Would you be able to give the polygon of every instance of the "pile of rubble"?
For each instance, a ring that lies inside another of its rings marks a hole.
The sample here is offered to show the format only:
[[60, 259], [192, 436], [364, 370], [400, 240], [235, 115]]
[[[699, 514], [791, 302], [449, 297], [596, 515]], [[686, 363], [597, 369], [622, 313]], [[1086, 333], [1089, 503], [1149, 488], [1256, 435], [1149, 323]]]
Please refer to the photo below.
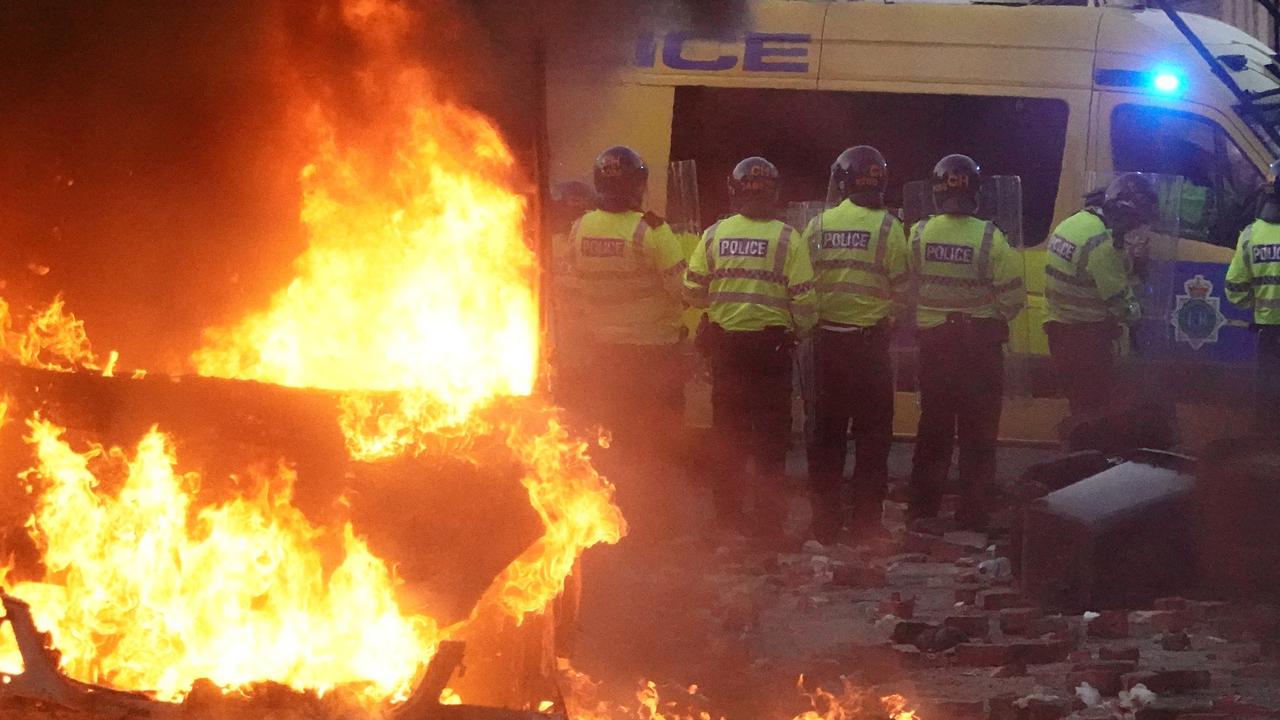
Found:
[[990, 718], [994, 720], [1038, 720], [1124, 718], [1143, 720], [1226, 720], [1230, 718], [1280, 716], [1280, 644], [1273, 640], [1280, 627], [1280, 610], [1271, 606], [1165, 597], [1144, 607], [1063, 614], [1049, 611], [1024, 596], [1013, 572], [1018, 560], [1014, 543], [971, 532], [909, 532], [901, 523], [904, 505], [885, 504], [892, 537], [855, 548], [810, 542], [799, 552], [775, 555], [723, 550], [719, 618], [724, 628], [740, 634], [751, 647], [762, 677], [802, 673], [811, 681], [836, 689], [848, 679], [858, 686], [911, 697], [923, 718]]

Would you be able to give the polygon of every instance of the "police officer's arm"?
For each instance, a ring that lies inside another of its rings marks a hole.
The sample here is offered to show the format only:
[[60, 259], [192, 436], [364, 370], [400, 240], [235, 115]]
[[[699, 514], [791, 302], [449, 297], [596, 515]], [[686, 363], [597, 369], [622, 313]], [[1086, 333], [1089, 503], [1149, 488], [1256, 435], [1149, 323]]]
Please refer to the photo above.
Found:
[[910, 304], [910, 274], [908, 264], [909, 250], [902, 223], [895, 219], [888, 234], [885, 258], [885, 269], [887, 273], [889, 288], [895, 304], [902, 306]]
[[646, 222], [650, 222], [645, 245], [649, 253], [654, 266], [662, 280], [664, 290], [672, 297], [678, 300], [683, 296], [685, 274], [688, 264], [679, 241], [671, 230], [669, 225], [654, 216], [658, 224], [656, 226], [646, 215]]
[[1023, 256], [1010, 246], [1004, 233], [997, 228], [994, 235], [992, 249], [993, 255], [992, 260], [993, 286], [997, 308], [1002, 317], [1011, 321], [1022, 311], [1026, 301], [1026, 292], [1023, 280]]
[[1250, 227], [1241, 233], [1234, 255], [1226, 273], [1225, 294], [1230, 303], [1247, 310], [1252, 307], [1254, 302], [1254, 297], [1252, 281], [1253, 277], [1249, 254], [1249, 245]]
[[715, 227], [705, 231], [688, 261], [688, 266], [684, 275], [683, 296], [686, 302], [693, 307], [705, 308], [709, 306], [709, 291], [711, 280], [711, 269], [707, 265], [706, 261], [708, 244], [711, 240], [710, 236]]
[[1140, 309], [1132, 290], [1125, 254], [1110, 243], [1102, 243], [1088, 257], [1086, 270], [1094, 280], [1099, 297], [1107, 307], [1110, 314], [1122, 323], [1131, 324], [1140, 317]]
[[790, 312], [796, 333], [803, 335], [809, 333], [817, 323], [817, 298], [814, 279], [814, 274], [808, 242], [791, 242], [788, 246], [787, 256], [784, 262], [784, 273], [786, 277]]

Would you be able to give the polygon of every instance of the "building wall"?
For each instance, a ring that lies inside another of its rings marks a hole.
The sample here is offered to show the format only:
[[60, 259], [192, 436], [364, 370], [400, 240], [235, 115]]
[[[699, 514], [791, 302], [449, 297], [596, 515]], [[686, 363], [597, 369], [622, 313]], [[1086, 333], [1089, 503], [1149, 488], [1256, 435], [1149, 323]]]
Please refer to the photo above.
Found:
[[1254, 0], [1183, 0], [1177, 3], [1178, 9], [1218, 18], [1247, 32], [1274, 47], [1274, 38], [1272, 20], [1262, 5]]

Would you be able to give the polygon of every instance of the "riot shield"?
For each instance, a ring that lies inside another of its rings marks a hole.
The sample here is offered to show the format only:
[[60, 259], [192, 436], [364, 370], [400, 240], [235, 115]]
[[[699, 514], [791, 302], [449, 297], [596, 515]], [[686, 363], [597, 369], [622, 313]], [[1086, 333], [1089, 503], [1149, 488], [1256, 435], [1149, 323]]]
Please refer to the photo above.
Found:
[[679, 236], [693, 236], [695, 243], [702, 230], [701, 222], [699, 192], [697, 181], [696, 160], [683, 160], [670, 163], [667, 181], [666, 219], [673, 231]]
[[[812, 442], [816, 415], [816, 381], [813, 352], [813, 344], [811, 339], [804, 339], [798, 346], [795, 354], [794, 391], [803, 409], [803, 430], [806, 444]], [[827, 204], [823, 201], [799, 201], [788, 203], [784, 213], [784, 221], [799, 232], [803, 233], [810, 223], [827, 209]]]
[[[1177, 314], [1179, 310], [1178, 297], [1184, 290], [1180, 281], [1179, 264], [1181, 245], [1185, 241], [1181, 214], [1189, 197], [1195, 195], [1194, 188], [1181, 176], [1146, 173], [1156, 186], [1159, 199], [1157, 219], [1148, 227], [1130, 234], [1123, 241], [1131, 269], [1134, 294], [1141, 307], [1141, 318], [1130, 327], [1121, 347], [1122, 354], [1148, 360], [1170, 360], [1177, 352], [1179, 330]], [[1119, 173], [1095, 173], [1089, 174], [1090, 200], [1100, 201], [1106, 188]], [[1204, 335], [1200, 328], [1188, 327], [1192, 335]]]

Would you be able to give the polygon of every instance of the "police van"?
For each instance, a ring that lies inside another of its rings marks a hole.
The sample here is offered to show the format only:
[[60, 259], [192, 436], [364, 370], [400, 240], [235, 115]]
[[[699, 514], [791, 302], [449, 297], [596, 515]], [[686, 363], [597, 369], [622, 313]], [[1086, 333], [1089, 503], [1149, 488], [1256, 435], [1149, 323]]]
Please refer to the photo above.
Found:
[[[552, 49], [547, 66], [547, 132], [553, 182], [582, 178], [599, 149], [622, 142], [638, 150], [651, 163], [649, 205], [697, 230], [728, 211], [724, 179], [738, 159], [759, 154], [774, 162], [782, 172], [784, 201], [803, 203], [825, 197], [831, 160], [850, 144], [873, 144], [885, 154], [890, 168], [889, 205], [902, 207], [904, 184], [925, 178], [937, 159], [953, 151], [968, 154], [990, 175], [1019, 176], [1022, 187], [1020, 241], [1030, 305], [1015, 324], [1009, 348], [1016, 359], [1044, 359], [1043, 252], [1051, 227], [1082, 207], [1082, 197], [1117, 172], [1142, 171], [1176, 179], [1164, 201], [1177, 217], [1160, 233], [1143, 286], [1143, 331], [1134, 334], [1126, 352], [1133, 375], [1161, 383], [1184, 404], [1178, 411], [1199, 428], [1233, 432], [1238, 413], [1204, 399], [1222, 399], [1244, 385], [1254, 348], [1247, 318], [1223, 297], [1224, 274], [1239, 230], [1250, 219], [1258, 188], [1280, 145], [1275, 110], [1267, 103], [1280, 93], [1280, 69], [1267, 45], [1230, 26], [1202, 16], [1143, 7], [1137, 0], [1105, 7], [760, 0], [730, 29], [700, 35], [677, 22], [638, 29], [633, 37], [586, 38], [571, 48]], [[1049, 438], [1066, 405], [1043, 388], [1046, 362], [1019, 363], [1001, 435], [1031, 440]], [[914, 430], [914, 402], [904, 393], [899, 404], [898, 431]], [[667, 197], [696, 165], [693, 212], [687, 197]], [[899, 371], [899, 388], [911, 388], [910, 361]], [[667, 161], [681, 173], [669, 179]]]

